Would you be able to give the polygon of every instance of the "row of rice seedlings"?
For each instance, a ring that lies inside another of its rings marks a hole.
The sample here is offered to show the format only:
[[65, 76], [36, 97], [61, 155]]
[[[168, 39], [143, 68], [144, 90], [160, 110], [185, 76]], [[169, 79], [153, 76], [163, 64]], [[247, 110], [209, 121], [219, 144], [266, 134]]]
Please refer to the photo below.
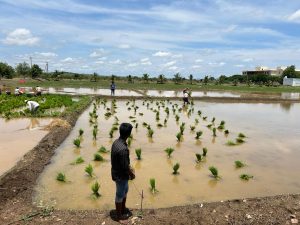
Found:
[[205, 147], [202, 149], [203, 153], [202, 151], [203, 154], [202, 155], [198, 153], [195, 154], [196, 158], [196, 162], [198, 163], [201, 162], [203, 157], [206, 157], [208, 151], [206, 147]]
[[[230, 146], [235, 146], [233, 145], [241, 144], [245, 142], [244, 138], [246, 137], [243, 133], [239, 133], [237, 139], [236, 137], [236, 141], [235, 142], [231, 140], [228, 140], [226, 144]], [[229, 131], [228, 132], [229, 134]]]

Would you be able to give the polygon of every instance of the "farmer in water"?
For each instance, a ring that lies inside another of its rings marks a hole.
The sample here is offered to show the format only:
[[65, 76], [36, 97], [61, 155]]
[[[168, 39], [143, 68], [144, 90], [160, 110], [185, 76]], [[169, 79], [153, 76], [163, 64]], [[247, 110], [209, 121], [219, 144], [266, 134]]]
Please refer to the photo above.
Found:
[[188, 91], [189, 90], [185, 89], [183, 91], [183, 99], [184, 107], [186, 103], [189, 104], [189, 99], [188, 101], [189, 96]]
[[116, 189], [115, 202], [117, 221], [124, 224], [128, 222], [127, 220], [131, 213], [126, 207], [126, 201], [128, 189], [128, 179], [132, 180], [136, 178], [133, 170], [130, 165], [129, 150], [127, 146], [126, 140], [130, 135], [133, 128], [131, 124], [127, 123], [122, 123], [119, 128], [120, 136], [118, 139], [116, 139], [112, 145], [111, 152], [111, 173], [112, 179], [116, 184]]
[[116, 85], [115, 84], [113, 80], [110, 87], [111, 91], [111, 96], [114, 96], [115, 94]]
[[28, 105], [28, 109], [29, 109], [31, 113], [36, 113], [39, 107], [39, 103], [38, 103], [35, 101], [24, 100], [26, 101], [24, 102]]

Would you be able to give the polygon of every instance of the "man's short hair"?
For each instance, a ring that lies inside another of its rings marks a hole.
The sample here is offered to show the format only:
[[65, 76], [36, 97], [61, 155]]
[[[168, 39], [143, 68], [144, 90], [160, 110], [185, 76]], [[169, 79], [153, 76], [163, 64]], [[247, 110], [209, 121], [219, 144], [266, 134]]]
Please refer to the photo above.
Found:
[[133, 126], [129, 123], [122, 123], [119, 128], [120, 136], [124, 138], [126, 138], [130, 136]]

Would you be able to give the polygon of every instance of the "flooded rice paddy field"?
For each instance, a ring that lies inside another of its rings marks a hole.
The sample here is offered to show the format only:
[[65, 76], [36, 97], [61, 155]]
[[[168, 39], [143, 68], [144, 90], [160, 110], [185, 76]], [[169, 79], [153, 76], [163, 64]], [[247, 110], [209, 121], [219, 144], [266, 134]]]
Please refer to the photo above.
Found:
[[[299, 192], [300, 185], [299, 174], [299, 138], [300, 134], [299, 123], [300, 104], [281, 105], [274, 104], [219, 103], [194, 101], [194, 110], [189, 117], [190, 106], [178, 112], [182, 105], [181, 101], [163, 102], [171, 111], [165, 127], [157, 127], [156, 115], [153, 111], [158, 109], [156, 102], [160, 105], [160, 124], [167, 118], [161, 101], [150, 101], [136, 100], [135, 105], [139, 107], [135, 116], [132, 104], [126, 105], [127, 101], [116, 101], [116, 113], [107, 119], [104, 115], [107, 111], [102, 103], [97, 110], [99, 131], [97, 139], [93, 140], [92, 132], [93, 127], [89, 122], [89, 114], [93, 109], [93, 105], [81, 115], [70, 135], [57, 150], [50, 165], [45, 169], [38, 182], [34, 203], [38, 205], [53, 205], [60, 209], [105, 209], [114, 207], [115, 183], [111, 180], [110, 169], [110, 153], [101, 153], [105, 160], [104, 162], [93, 162], [94, 155], [102, 145], [110, 150], [111, 144], [118, 136], [116, 131], [112, 140], [108, 135], [117, 115], [119, 122], [129, 122], [135, 119], [139, 125], [132, 131], [133, 139], [130, 149], [131, 164], [136, 170], [136, 180], [129, 182], [128, 207], [139, 208], [140, 198], [136, 189], [144, 191], [144, 208], [156, 208], [190, 204], [208, 201], [219, 201], [229, 199], [266, 196]], [[221, 120], [225, 121], [225, 127], [230, 133], [226, 136], [223, 131], [217, 130], [217, 137], [213, 137], [213, 131], [206, 127], [215, 116], [215, 126], [218, 126]], [[229, 139], [234, 141], [240, 131], [246, 135], [245, 143], [233, 146], [225, 145]], [[100, 197], [96, 199], [92, 197], [91, 185], [97, 180], [100, 184]], [[78, 132], [81, 127], [84, 131], [80, 148], [74, 147], [73, 140], [78, 137]], [[182, 142], [177, 142], [176, 135], [182, 122], [186, 123]], [[196, 163], [195, 153], [202, 153], [203, 146], [208, 149], [207, 155], [200, 163]], [[217, 180], [212, 177], [208, 169], [211, 165], [218, 168], [221, 178]], [[155, 178], [158, 192], [154, 194], [150, 192], [149, 178]], [[94, 167], [94, 178], [87, 176], [84, 170], [89, 163]], [[142, 125], [143, 121], [150, 125], [154, 131], [153, 138], [147, 138], [147, 128]], [[55, 179], [59, 171], [65, 173], [67, 181], [62, 183]], [[191, 125], [196, 125], [195, 131], [204, 131], [199, 141], [195, 139], [196, 133], [190, 130]], [[180, 163], [179, 175], [172, 175], [172, 167], [176, 162]], [[247, 165], [237, 170], [234, 164], [235, 160], [241, 160]], [[244, 173], [255, 176], [248, 181], [241, 180], [239, 176]], [[164, 150], [169, 147], [175, 148], [171, 158], [167, 157]], [[137, 160], [135, 153], [136, 148], [142, 148], [142, 160]], [[86, 162], [76, 165], [70, 165], [80, 155]], [[173, 114], [172, 105], [178, 105], [175, 113]], [[111, 101], [107, 101], [107, 108], [112, 108]], [[175, 114], [180, 116], [179, 123], [175, 119]], [[200, 109], [202, 113], [201, 118], [197, 113]], [[195, 119], [199, 119], [199, 124], [195, 124]], [[129, 120], [130, 115], [136, 117]], [[206, 115], [208, 120], [202, 120]]]
[[43, 127], [49, 124], [52, 119], [39, 119], [35, 118], [19, 119], [6, 120], [0, 118], [0, 176], [13, 167], [22, 157], [25, 154], [38, 144], [37, 143], [49, 132], [43, 129]]

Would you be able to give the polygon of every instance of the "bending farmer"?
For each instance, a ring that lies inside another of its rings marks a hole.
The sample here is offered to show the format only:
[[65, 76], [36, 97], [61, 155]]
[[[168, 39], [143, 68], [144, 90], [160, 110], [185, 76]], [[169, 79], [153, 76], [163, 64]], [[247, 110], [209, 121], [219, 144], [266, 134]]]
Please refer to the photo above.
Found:
[[26, 101], [24, 102], [28, 105], [28, 109], [33, 113], [36, 113], [39, 107], [39, 103], [38, 103], [35, 101], [24, 100]]
[[131, 179], [131, 180], [135, 178], [134, 172], [130, 165], [129, 150], [127, 146], [126, 139], [130, 136], [132, 129], [132, 125], [128, 123], [122, 123], [119, 128], [120, 136], [118, 139], [116, 139], [112, 145], [111, 152], [111, 173], [112, 179], [116, 184], [116, 189], [115, 204], [117, 216], [117, 220], [121, 223], [125, 223], [129, 216], [125, 214], [129, 213], [130, 215], [130, 211], [126, 207], [126, 200], [128, 189], [128, 180]]

